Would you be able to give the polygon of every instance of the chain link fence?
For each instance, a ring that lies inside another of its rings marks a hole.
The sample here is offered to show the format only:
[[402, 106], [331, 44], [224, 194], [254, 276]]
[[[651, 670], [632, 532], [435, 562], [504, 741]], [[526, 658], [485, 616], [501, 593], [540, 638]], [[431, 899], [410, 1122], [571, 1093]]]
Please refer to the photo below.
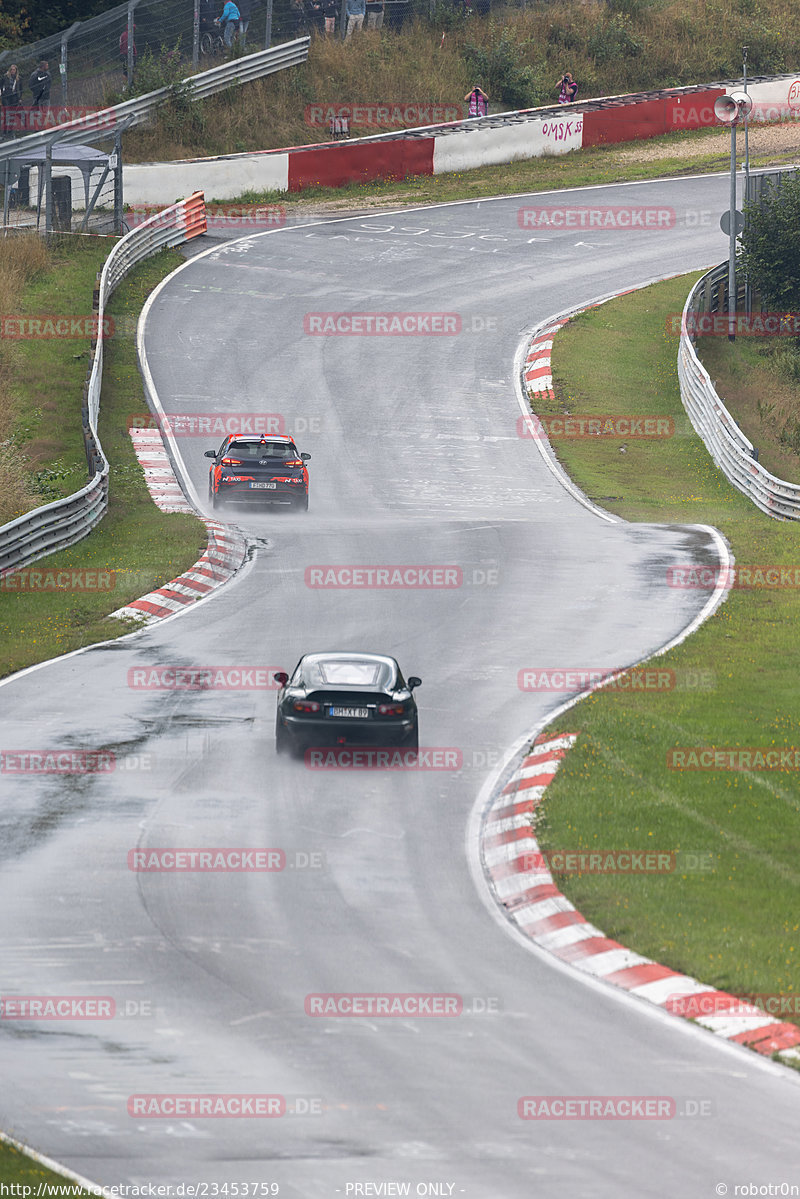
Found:
[[[47, 62], [51, 82], [43, 103], [53, 107], [100, 107], [122, 97], [122, 93], [146, 92], [222, 61], [231, 54], [248, 53], [311, 33], [326, 34], [326, 15], [333, 14], [335, 36], [343, 35], [344, 0], [238, 0], [242, 20], [227, 35], [232, 44], [229, 48], [215, 19], [221, 15], [224, 0], [131, 0], [45, 39], [0, 53], [0, 76], [16, 65], [21, 83], [21, 108], [31, 107], [38, 85], [33, 78], [40, 62]], [[430, 0], [370, 0], [365, 23], [398, 30], [414, 13], [429, 15]]]

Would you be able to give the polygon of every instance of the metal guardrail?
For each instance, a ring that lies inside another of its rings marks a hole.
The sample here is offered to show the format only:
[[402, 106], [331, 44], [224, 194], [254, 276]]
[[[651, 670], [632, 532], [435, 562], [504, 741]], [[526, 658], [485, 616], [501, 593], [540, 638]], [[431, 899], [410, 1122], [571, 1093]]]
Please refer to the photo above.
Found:
[[[700, 279], [690, 293], [683, 311], [678, 358], [678, 371], [682, 400], [694, 428], [705, 444], [715, 463], [733, 485], [747, 496], [762, 511], [777, 519], [800, 520], [800, 486], [777, 478], [757, 462], [757, 452], [717, 394], [709, 376], [698, 357], [690, 333], [692, 315], [727, 311], [728, 262], [714, 268]], [[739, 295], [743, 300], [743, 286]]]
[[42, 557], [74, 544], [87, 535], [104, 516], [108, 506], [109, 468], [97, 434], [103, 361], [105, 306], [112, 293], [134, 265], [162, 249], [176, 246], [206, 231], [204, 193], [198, 192], [190, 197], [165, 209], [135, 228], [118, 242], [107, 258], [100, 276], [95, 298], [99, 336], [91, 345], [89, 373], [84, 388], [82, 415], [90, 482], [78, 492], [24, 514], [0, 528], [0, 575], [28, 565]]
[[[142, 123], [169, 97], [172, 88], [164, 87], [157, 90], [41, 132], [10, 141], [0, 146], [0, 161], [23, 156], [25, 152], [56, 142], [60, 145], [82, 144], [99, 135], [106, 135], [122, 122], [129, 128]], [[306, 36], [253, 54], [237, 58], [183, 80], [178, 86], [190, 100], [200, 100], [225, 90], [233, 85], [248, 82], [307, 61], [310, 38]]]

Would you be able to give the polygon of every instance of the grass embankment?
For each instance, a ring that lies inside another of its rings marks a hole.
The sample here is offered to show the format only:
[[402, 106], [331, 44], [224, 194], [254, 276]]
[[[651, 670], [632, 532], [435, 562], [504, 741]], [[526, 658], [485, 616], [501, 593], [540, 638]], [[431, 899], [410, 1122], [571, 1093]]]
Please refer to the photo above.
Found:
[[[7, 360], [0, 434], [5, 443], [4, 464], [11, 466], [10, 487], [4, 486], [0, 509], [0, 522], [5, 523], [26, 511], [77, 490], [86, 483], [86, 459], [81, 427], [82, 386], [86, 376], [90, 336], [87, 326], [86, 336], [67, 339], [34, 334], [17, 340], [3, 338], [1, 351]], [[17, 285], [5, 288], [3, 312], [42, 321], [57, 315], [90, 321], [92, 314], [92, 294], [96, 272], [101, 269], [112, 243], [101, 238], [79, 238], [52, 243], [50, 249], [36, 233], [4, 240], [0, 260]]]
[[[115, 292], [108, 309], [121, 331], [106, 343], [98, 436], [111, 466], [109, 513], [90, 535], [71, 548], [40, 560], [33, 568], [43, 574], [66, 570], [105, 572], [114, 581], [110, 590], [14, 591], [14, 574], [0, 588], [0, 672], [4, 675], [40, 661], [125, 632], [127, 625], [107, 614], [179, 574], [197, 560], [206, 542], [204, 525], [192, 515], [162, 513], [152, 502], [126, 426], [131, 415], [145, 408], [135, 349], [135, 324], [142, 306], [152, 288], [184, 259], [175, 251], [165, 251], [137, 267]], [[33, 342], [31, 358], [20, 362], [14, 385], [21, 412], [34, 411], [44, 395], [52, 405], [42, 423], [43, 433], [33, 430], [21, 445], [21, 453], [31, 444], [37, 447], [39, 471], [43, 468], [45, 450], [54, 456], [49, 462], [63, 462], [83, 448], [80, 419], [81, 387], [87, 364], [85, 351], [74, 364], [78, 377], [72, 378], [74, 357], [79, 352], [75, 342], [56, 338], [48, 343]], [[59, 252], [48, 276], [41, 279], [34, 290], [35, 301], [26, 295], [20, 307], [49, 304], [49, 312], [90, 312], [95, 266], [94, 254], [75, 248], [76, 260], [66, 267]], [[87, 480], [84, 456], [81, 474], [69, 474], [67, 492], [78, 490]], [[101, 242], [103, 258], [112, 244], [105, 240]], [[59, 307], [55, 308], [50, 288], [57, 290]]]
[[[77, 1184], [71, 1184], [61, 1175], [53, 1172], [22, 1153], [12, 1145], [0, 1141], [0, 1185], [16, 1184], [31, 1187], [30, 1194], [37, 1195], [40, 1185], [43, 1189], [49, 1186], [53, 1188], [52, 1194], [62, 1196], [69, 1194], [75, 1199], [90, 1194]], [[65, 1191], [66, 1186], [70, 1186], [70, 1192]]]
[[800, 484], [800, 418], [798, 412], [800, 393], [800, 355], [788, 338], [762, 340], [740, 336], [733, 345], [724, 337], [709, 336], [698, 339], [698, 354], [714, 383], [718, 393], [750, 441], [758, 448], [760, 464], [777, 477]]
[[[0, 524], [5, 523], [42, 501], [35, 496], [34, 482], [18, 447], [26, 440], [26, 427], [35, 404], [31, 403], [26, 415], [15, 385], [16, 377], [22, 357], [21, 344], [3, 336], [0, 340], [0, 475], [3, 481], [0, 490]], [[36, 235], [6, 239], [0, 259], [0, 304], [4, 315], [20, 313], [20, 298], [26, 287], [44, 273], [51, 261], [43, 240]]]
[[[782, 73], [797, 68], [800, 9], [786, 0], [765, 0], [755, 8], [728, 0], [721, 4], [711, 0], [628, 0], [624, 3], [587, 5], [581, 0], [558, 0], [554, 3], [532, 3], [523, 11], [502, 9], [490, 17], [465, 17], [443, 7], [434, 20], [409, 23], [401, 30], [364, 31], [349, 41], [313, 36], [308, 63], [193, 105], [177, 104], [161, 112], [153, 128], [135, 130], [125, 136], [125, 161], [158, 160], [275, 148], [328, 140], [328, 127], [312, 126], [305, 121], [306, 105], [332, 102], [458, 104], [476, 82], [489, 94], [492, 112], [554, 104], [557, 99], [557, 80], [569, 69], [579, 84], [579, 99], [735, 78], [741, 73], [741, 45], [748, 45], [748, 70], [751, 75]], [[352, 129], [355, 135], [378, 130]]]
[[[800, 988], [800, 782], [797, 771], [678, 771], [667, 768], [667, 752], [681, 746], [754, 747], [800, 745], [800, 722], [796, 700], [800, 661], [800, 598], [796, 588], [733, 590], [719, 612], [683, 645], [656, 661], [684, 678], [714, 672], [713, 689], [595, 693], [557, 721], [550, 729], [582, 733], [549, 789], [538, 826], [545, 849], [632, 849], [710, 853], [710, 871], [655, 875], [592, 875], [557, 877], [560, 886], [586, 917], [630, 948], [731, 992], [796, 994]], [[738, 564], [800, 564], [797, 526], [768, 519], [726, 482], [685, 420], [676, 373], [677, 339], [664, 331], [669, 314], [680, 312], [695, 275], [657, 285], [584, 313], [559, 333], [554, 346], [555, 397], [550, 412], [659, 414], [675, 418], [677, 435], [655, 443], [598, 439], [556, 443], [557, 453], [570, 475], [588, 495], [630, 521], [710, 523], [725, 533]], [[665, 588], [667, 564], [661, 564], [652, 585]]]

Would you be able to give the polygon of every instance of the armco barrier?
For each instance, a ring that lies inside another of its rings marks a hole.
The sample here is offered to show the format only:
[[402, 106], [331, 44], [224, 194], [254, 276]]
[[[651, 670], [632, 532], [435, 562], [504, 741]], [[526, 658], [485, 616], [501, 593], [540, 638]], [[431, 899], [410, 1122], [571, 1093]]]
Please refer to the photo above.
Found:
[[[0, 574], [25, 566], [42, 557], [74, 544], [87, 535], [103, 517], [107, 509], [109, 466], [101, 447], [97, 433], [102, 374], [104, 341], [101, 337], [92, 343], [89, 372], [84, 395], [83, 416], [90, 480], [87, 486], [70, 496], [36, 509], [0, 527]], [[134, 265], [161, 249], [178, 245], [206, 231], [204, 195], [198, 192], [140, 224], [117, 243], [106, 260], [101, 274], [97, 296], [97, 324], [100, 331], [104, 328], [105, 306], [114, 290]]]
[[[236, 199], [247, 191], [298, 191], [308, 186], [338, 187], [353, 182], [400, 180], [408, 176], [439, 174], [572, 151], [584, 147], [628, 141], [684, 130], [715, 126], [714, 99], [742, 86], [737, 80], [602, 98], [569, 105], [508, 112], [439, 125], [431, 125], [336, 142], [165, 163], [130, 164], [123, 167], [126, 203], [133, 204], [163, 204], [192, 188], [202, 186], [207, 194], [218, 200]], [[793, 75], [752, 79], [747, 86], [757, 102], [761, 96], [781, 105], [785, 120], [795, 102], [800, 119], [800, 80]]]
[[[92, 141], [93, 135], [111, 132], [120, 125], [130, 128], [143, 122], [169, 97], [171, 88], [165, 87], [44, 131], [10, 141], [0, 147], [0, 161], [23, 157], [25, 152], [57, 142], [61, 146], [81, 144]], [[234, 85], [252, 81], [306, 61], [310, 40], [307, 36], [238, 58], [183, 80], [180, 86], [190, 100], [200, 100], [216, 94]]]
[[682, 400], [694, 428], [705, 444], [715, 463], [733, 485], [751, 499], [762, 511], [778, 519], [800, 520], [800, 486], [776, 478], [757, 462], [753, 445], [744, 434], [717, 394], [707, 372], [698, 359], [691, 337], [686, 331], [688, 315], [726, 311], [728, 262], [714, 268], [699, 280], [690, 293], [684, 309], [678, 356], [678, 371]]

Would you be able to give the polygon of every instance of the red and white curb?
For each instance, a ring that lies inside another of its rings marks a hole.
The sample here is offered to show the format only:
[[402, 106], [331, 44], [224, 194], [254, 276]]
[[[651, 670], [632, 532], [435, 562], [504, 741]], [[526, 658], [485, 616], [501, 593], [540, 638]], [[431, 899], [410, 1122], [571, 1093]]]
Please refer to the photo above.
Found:
[[552, 399], [554, 395], [552, 377], [551, 357], [554, 337], [560, 328], [567, 323], [567, 318], [556, 322], [539, 331], [529, 346], [524, 366], [524, 377], [526, 389], [531, 396], [544, 394]]
[[537, 945], [573, 967], [653, 1003], [674, 1014], [692, 1020], [720, 1036], [764, 1054], [800, 1064], [800, 1026], [780, 1022], [762, 1009], [631, 951], [592, 925], [556, 887], [533, 832], [533, 816], [566, 753], [577, 740], [577, 734], [567, 734], [548, 740], [539, 738], [483, 815], [480, 837], [482, 859], [494, 898], [521, 932]]
[[151, 428], [132, 428], [129, 430], [137, 458], [144, 471], [147, 486], [154, 501], [161, 510], [168, 512], [182, 512], [196, 514], [186, 498], [175, 475], [159, 430]]
[[[208, 594], [231, 578], [241, 566], [246, 556], [246, 538], [219, 522], [203, 518], [208, 531], [208, 545], [200, 559], [188, 570], [175, 579], [112, 613], [116, 617], [134, 616], [149, 624], [175, 614]], [[147, 486], [154, 501], [162, 511], [197, 514], [185, 497], [173, 470], [158, 429], [130, 429], [137, 460], [144, 469]]]

